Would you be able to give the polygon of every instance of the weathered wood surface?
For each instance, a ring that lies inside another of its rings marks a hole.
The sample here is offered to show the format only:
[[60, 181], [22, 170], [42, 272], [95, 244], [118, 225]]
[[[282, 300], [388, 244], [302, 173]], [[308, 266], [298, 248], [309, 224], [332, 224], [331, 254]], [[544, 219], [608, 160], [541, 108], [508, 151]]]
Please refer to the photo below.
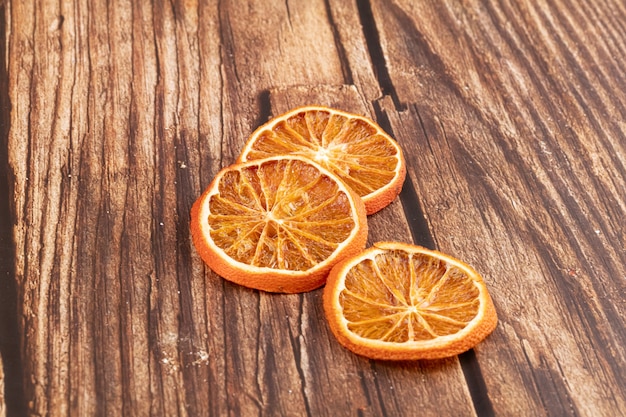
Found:
[[[0, 389], [0, 415], [360, 415], [529, 415], [613, 416], [626, 413], [626, 222], [626, 8], [621, 1], [368, 1], [237, 2], [231, 1], [64, 1], [6, 0], [0, 3], [1, 194], [0, 217]], [[499, 327], [487, 340], [465, 355], [441, 361], [390, 363], [366, 360], [346, 352], [334, 341], [323, 319], [319, 290], [299, 295], [270, 295], [232, 285], [205, 268], [191, 245], [188, 226], [190, 206], [220, 167], [233, 163], [248, 134], [267, 118], [297, 105], [321, 103], [372, 116], [399, 141], [406, 153], [409, 173], [403, 192], [391, 206], [370, 218], [370, 242], [385, 239], [411, 241], [437, 248], [468, 261], [485, 276], [500, 315]]]

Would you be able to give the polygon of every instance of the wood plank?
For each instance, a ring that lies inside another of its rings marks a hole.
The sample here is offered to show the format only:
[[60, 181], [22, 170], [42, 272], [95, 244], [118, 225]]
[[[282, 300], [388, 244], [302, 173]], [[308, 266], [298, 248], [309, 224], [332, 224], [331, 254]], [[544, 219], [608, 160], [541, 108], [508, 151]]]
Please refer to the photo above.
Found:
[[556, 2], [539, 7], [523, 2], [502, 2], [497, 4], [419, 3], [401, 1], [389, 6], [374, 2], [374, 12], [396, 101], [407, 107], [404, 112], [387, 105], [394, 135], [408, 148], [410, 176], [424, 209], [436, 246], [471, 262], [485, 275], [502, 321], [493, 336], [475, 350], [495, 413], [505, 415], [616, 415], [626, 408], [626, 391], [621, 382], [626, 376], [625, 328], [623, 318], [626, 268], [625, 227], [621, 220], [626, 212], [626, 137], [623, 120], [626, 113], [625, 78], [620, 63], [625, 41], [618, 17], [626, 12], [620, 5], [608, 3]]
[[[190, 373], [207, 369], [202, 338], [191, 352], [187, 345], [195, 341], [186, 326], [179, 324], [181, 298], [176, 268], [177, 256], [185, 266], [185, 251], [177, 251], [177, 237], [181, 233], [181, 246], [187, 229], [183, 224], [178, 232], [176, 212], [180, 205], [187, 216], [189, 201], [176, 202], [176, 182], [183, 165], [172, 150], [184, 135], [172, 128], [175, 124], [184, 128], [186, 117], [178, 117], [177, 105], [186, 104], [186, 90], [177, 91], [178, 71], [186, 62], [176, 57], [173, 32], [176, 28], [172, 9], [152, 9], [148, 1], [134, 6], [98, 3], [88, 10], [84, 4], [61, 3], [58, 9], [47, 10], [48, 4], [21, 3], [12, 6], [11, 22], [20, 22], [11, 32], [12, 59], [10, 69], [13, 107], [10, 143], [10, 161], [16, 176], [16, 246], [23, 255], [15, 270], [21, 288], [26, 395], [30, 412], [52, 415], [71, 413], [82, 415], [105, 414], [174, 414], [185, 410], [185, 394], [181, 362], [188, 365]], [[162, 30], [157, 41], [152, 21]], [[205, 390], [189, 390], [201, 397]], [[189, 53], [182, 44], [180, 55]]]
[[[224, 164], [234, 162], [243, 144], [253, 128], [266, 121], [268, 116], [267, 97], [269, 89], [282, 86], [312, 85], [317, 84], [340, 85], [345, 83], [343, 65], [338, 42], [323, 1], [317, 0], [290, 7], [286, 3], [221, 2], [219, 10], [220, 41], [222, 53], [221, 60], [222, 104], [225, 130], [221, 152]], [[307, 34], [315, 33], [314, 37]]]
[[[311, 372], [305, 379], [307, 391], [307, 400], [320, 408], [310, 410], [312, 415], [324, 415], [333, 410], [346, 410], [348, 414], [361, 413], [368, 415], [438, 415], [459, 412], [465, 415], [473, 415], [474, 411], [457, 358], [426, 363], [408, 362], [397, 364], [365, 360], [357, 357], [341, 348], [328, 331], [321, 306], [320, 291], [302, 295], [309, 306], [315, 308], [314, 313], [299, 311], [300, 315], [307, 318], [306, 328], [315, 329], [312, 333], [304, 335], [307, 340], [316, 340], [315, 345], [302, 346], [307, 358], [315, 358], [307, 367]], [[366, 108], [372, 106], [354, 86], [318, 86], [272, 89], [270, 96], [272, 114], [279, 114], [293, 108], [311, 103], [315, 103], [338, 108], [376, 118]], [[368, 218], [369, 232], [368, 243], [386, 240], [411, 242], [411, 235], [398, 198], [389, 206]], [[357, 374], [361, 380], [358, 384], [352, 377]], [[444, 400], [439, 393], [444, 391], [447, 395]]]
[[13, 265], [15, 256], [11, 239], [11, 231], [12, 227], [10, 207], [11, 183], [8, 165], [8, 145], [10, 101], [8, 91], [7, 56], [7, 26], [6, 10], [4, 4], [0, 4], [0, 110], [0, 165], [0, 196], [7, 196], [0, 200], [0, 417], [6, 417], [8, 407], [21, 413], [26, 407], [18, 408], [15, 404], [23, 401], [19, 385], [8, 382], [19, 379], [21, 370], [19, 341], [19, 336], [17, 328], [17, 293], [13, 270]]

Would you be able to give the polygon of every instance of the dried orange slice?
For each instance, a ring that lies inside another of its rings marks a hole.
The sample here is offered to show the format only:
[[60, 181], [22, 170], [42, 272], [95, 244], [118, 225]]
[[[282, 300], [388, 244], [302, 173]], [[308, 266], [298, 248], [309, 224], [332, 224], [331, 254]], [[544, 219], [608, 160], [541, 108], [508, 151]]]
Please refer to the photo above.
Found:
[[248, 287], [271, 292], [297, 293], [310, 290], [323, 286], [330, 268], [339, 260], [363, 250], [367, 237], [367, 219], [363, 202], [353, 191], [331, 172], [308, 159], [296, 156], [281, 156], [232, 165], [220, 171], [199, 199], [194, 203], [191, 213], [191, 229], [193, 241], [202, 259], [215, 272], [228, 280]]
[[323, 296], [325, 314], [333, 333], [342, 345], [356, 353], [374, 359], [404, 360], [441, 358], [453, 356], [468, 350], [481, 341], [495, 329], [497, 322], [497, 314], [484, 282], [480, 275], [468, 265], [445, 254], [405, 243], [381, 242], [355, 256], [338, 263], [330, 272]]
[[246, 143], [238, 162], [264, 158], [275, 155], [290, 154], [302, 155], [322, 165], [336, 174], [363, 198], [368, 214], [373, 214], [388, 205], [400, 193], [406, 174], [406, 166], [402, 151], [398, 144], [374, 122], [364, 117], [321, 106], [310, 106], [297, 108], [287, 113], [274, 118], [254, 131]]

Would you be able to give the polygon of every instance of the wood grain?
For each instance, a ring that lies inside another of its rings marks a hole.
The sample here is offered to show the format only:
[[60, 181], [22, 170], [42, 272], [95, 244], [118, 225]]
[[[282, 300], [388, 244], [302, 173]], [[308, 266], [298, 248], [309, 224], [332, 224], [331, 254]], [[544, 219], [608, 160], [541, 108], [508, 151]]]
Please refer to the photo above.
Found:
[[[626, 411], [626, 325], [626, 225], [626, 76], [624, 71], [626, 7], [618, 1], [484, 2], [378, 0], [283, 2], [174, 0], [170, 2], [65, 0], [52, 2], [0, 1], [0, 192], [9, 196], [0, 206], [0, 415], [269, 415], [273, 416], [530, 415], [614, 416]], [[204, 267], [189, 237], [189, 209], [217, 171], [235, 160], [249, 133], [272, 116], [311, 102], [368, 115], [394, 136], [405, 150], [409, 174], [402, 193], [389, 207], [370, 217], [370, 240], [402, 240], [440, 249], [473, 264], [485, 277], [501, 320], [491, 337], [466, 354], [440, 361], [390, 363], [366, 360], [341, 348], [325, 326], [320, 290], [298, 295], [267, 294], [232, 285]]]
[[[571, 21], [590, 31], [601, 29], [586, 16], [604, 20], [597, 12], [585, 13], [562, 3], [540, 8], [510, 4], [490, 5], [482, 9], [450, 5], [416, 8], [414, 4], [400, 2], [390, 9], [376, 9], [386, 49], [397, 53], [388, 57], [389, 73], [400, 102], [408, 103], [408, 111], [393, 115], [392, 130], [408, 151], [412, 177], [438, 247], [470, 261], [484, 273], [494, 293], [501, 319], [497, 333], [476, 350], [496, 414], [513, 415], [524, 409], [524, 414], [541, 415], [557, 408], [565, 414], [610, 415], [626, 408], [624, 393], [619, 384], [625, 375], [623, 342], [626, 336], [623, 324], [625, 277], [624, 226], [617, 220], [624, 216], [626, 190], [624, 116], [623, 73], [604, 48], [609, 45], [611, 26], [607, 27], [606, 37], [596, 45], [582, 42]], [[421, 55], [399, 51], [420, 45]], [[506, 344], [507, 350], [490, 350], [490, 344]]]

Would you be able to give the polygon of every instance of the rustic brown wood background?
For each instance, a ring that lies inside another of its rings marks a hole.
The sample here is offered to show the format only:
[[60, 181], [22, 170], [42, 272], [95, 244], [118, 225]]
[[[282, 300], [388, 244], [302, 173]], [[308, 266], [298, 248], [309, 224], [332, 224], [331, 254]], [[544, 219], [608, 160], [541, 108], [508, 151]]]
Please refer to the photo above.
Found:
[[[344, 0], [260, 1], [0, 0], [0, 267], [0, 415], [225, 416], [484, 416], [614, 416], [626, 414], [626, 10], [623, 0], [481, 1]], [[370, 242], [385, 239], [412, 241], [450, 253], [472, 264], [486, 279], [501, 318], [496, 332], [472, 351], [449, 360], [393, 363], [367, 360], [349, 353], [336, 343], [324, 322], [319, 290], [299, 295], [271, 295], [232, 285], [205, 268], [191, 245], [188, 226], [190, 206], [220, 167], [233, 163], [249, 132], [270, 117], [296, 106], [313, 103], [334, 106], [373, 117], [396, 138], [406, 152], [409, 174], [400, 198], [370, 219]]]

